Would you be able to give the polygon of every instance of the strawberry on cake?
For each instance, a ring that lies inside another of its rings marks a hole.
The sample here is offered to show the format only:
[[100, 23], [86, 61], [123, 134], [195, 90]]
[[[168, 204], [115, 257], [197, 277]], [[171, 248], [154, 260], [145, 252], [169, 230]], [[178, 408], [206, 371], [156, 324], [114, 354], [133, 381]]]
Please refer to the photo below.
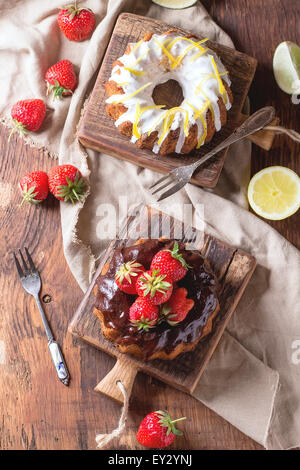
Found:
[[115, 344], [121, 352], [133, 355], [144, 360], [151, 360], [157, 358], [170, 360], [182, 353], [194, 349], [200, 340], [211, 332], [213, 321], [219, 310], [218, 293], [219, 287], [218, 282], [205, 260], [198, 251], [186, 249], [183, 243], [172, 240], [147, 240], [141, 239], [134, 245], [117, 249], [109, 263], [105, 265], [96, 281], [95, 290], [96, 299], [94, 313], [99, 318], [103, 335]]

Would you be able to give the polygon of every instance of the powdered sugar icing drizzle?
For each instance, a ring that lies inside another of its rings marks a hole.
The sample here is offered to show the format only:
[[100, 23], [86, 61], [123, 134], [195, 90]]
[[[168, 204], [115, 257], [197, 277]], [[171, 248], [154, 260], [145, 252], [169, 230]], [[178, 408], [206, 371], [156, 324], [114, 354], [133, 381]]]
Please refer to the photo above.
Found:
[[[110, 79], [117, 83], [125, 93], [121, 95], [112, 95], [107, 99], [106, 103], [124, 103], [127, 109], [115, 122], [116, 127], [127, 121], [133, 123], [133, 134], [130, 140], [134, 143], [144, 134], [149, 134], [154, 131], [158, 132], [157, 140], [153, 148], [153, 152], [158, 153], [163, 142], [170, 130], [180, 129], [179, 136], [176, 147], [176, 153], [180, 153], [190, 127], [196, 123], [198, 127], [198, 148], [204, 144], [206, 133], [206, 113], [210, 109], [214, 119], [214, 123], [217, 131], [221, 129], [220, 112], [217, 100], [222, 99], [227, 110], [232, 107], [224, 85], [223, 80], [229, 87], [231, 83], [226, 70], [218, 56], [206, 46], [206, 40], [199, 41], [172, 33], [160, 35], [154, 34], [149, 41], [141, 41], [131, 44], [131, 51], [118, 59], [123, 65], [116, 65], [113, 69]], [[155, 104], [152, 97], [153, 90], [159, 84], [166, 82], [171, 79], [176, 80], [181, 86], [184, 99], [178, 107], [167, 110]]]

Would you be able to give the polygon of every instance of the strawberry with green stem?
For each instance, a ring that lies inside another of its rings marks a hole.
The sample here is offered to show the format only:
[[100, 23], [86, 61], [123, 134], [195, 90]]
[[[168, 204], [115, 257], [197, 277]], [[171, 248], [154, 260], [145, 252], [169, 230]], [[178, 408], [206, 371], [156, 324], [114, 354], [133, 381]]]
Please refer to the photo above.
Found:
[[161, 274], [164, 274], [169, 276], [173, 282], [176, 282], [183, 278], [186, 275], [187, 271], [190, 267], [185, 260], [179, 250], [179, 246], [176, 240], [172, 250], [168, 249], [160, 250], [153, 258], [151, 264], [151, 269], [160, 270]]
[[142, 330], [147, 331], [155, 326], [157, 322], [159, 314], [159, 308], [146, 300], [145, 300], [140, 297], [139, 296], [131, 306], [129, 310], [129, 316], [131, 324], [139, 330], [137, 331]]
[[138, 277], [141, 273], [145, 271], [145, 268], [141, 264], [134, 261], [130, 261], [119, 266], [119, 267], [117, 272], [115, 278], [116, 283], [120, 289], [124, 292], [128, 294], [137, 294], [136, 287], [136, 282]]
[[67, 96], [72, 94], [75, 89], [77, 85], [77, 78], [73, 66], [72, 62], [68, 60], [62, 60], [50, 67], [47, 71], [45, 77], [47, 84], [47, 94], [52, 93], [54, 100], [57, 96], [59, 99], [63, 96]]
[[28, 203], [36, 204], [40, 203], [47, 198], [48, 192], [49, 191], [48, 184], [48, 177], [46, 172], [42, 171], [37, 171], [26, 174], [22, 177], [19, 182], [19, 187], [22, 193], [23, 198], [20, 204], [21, 207], [25, 201], [30, 202]]
[[69, 164], [65, 164], [56, 166], [50, 169], [48, 173], [49, 183], [49, 188], [51, 193], [58, 199], [66, 202], [71, 201], [73, 205], [76, 201], [81, 201], [85, 193], [87, 188], [87, 184], [81, 173], [75, 166]]
[[25, 135], [29, 132], [36, 132], [41, 126], [44, 120], [46, 113], [46, 106], [43, 100], [39, 99], [29, 99], [25, 100], [21, 100], [14, 104], [11, 110], [11, 117], [12, 117], [14, 126], [9, 136], [8, 140], [9, 142], [14, 132], [19, 131], [20, 133]]
[[58, 24], [60, 28], [63, 33], [69, 40], [74, 41], [80, 41], [84, 40], [89, 37], [95, 25], [95, 16], [92, 10], [88, 8], [79, 8], [77, 5], [77, 1], [75, 0], [73, 5], [68, 5], [64, 7], [59, 11], [58, 18]]
[[184, 434], [176, 428], [175, 423], [187, 419], [184, 417], [173, 420], [167, 411], [160, 410], [151, 413], [146, 416], [141, 423], [138, 430], [136, 437], [139, 443], [145, 447], [156, 448], [163, 448], [168, 446], [173, 443], [176, 437]]
[[167, 301], [170, 297], [172, 293], [173, 287], [172, 281], [170, 277], [164, 274], [161, 274], [159, 270], [152, 269], [147, 271], [146, 271], [139, 276], [136, 282], [136, 286], [137, 294], [141, 297], [147, 300], [154, 305], [158, 305]]

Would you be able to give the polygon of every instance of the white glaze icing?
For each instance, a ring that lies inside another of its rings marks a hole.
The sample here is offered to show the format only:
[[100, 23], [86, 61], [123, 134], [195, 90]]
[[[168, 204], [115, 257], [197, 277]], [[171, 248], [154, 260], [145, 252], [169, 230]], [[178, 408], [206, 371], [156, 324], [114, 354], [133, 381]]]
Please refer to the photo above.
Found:
[[[220, 83], [214, 67], [213, 60], [221, 77], [230, 87], [231, 82], [221, 61], [215, 53], [206, 46], [205, 42], [196, 47], [194, 38], [190, 41], [176, 33], [165, 35], [153, 35], [149, 41], [141, 41], [137, 43], [131, 43], [131, 52], [122, 56], [118, 59], [124, 66], [117, 65], [113, 68], [110, 79], [123, 88], [125, 94], [119, 95], [113, 95], [106, 100], [107, 103], [114, 103], [123, 102], [127, 109], [114, 123], [117, 127], [124, 122], [128, 121], [137, 123], [137, 131], [139, 135], [156, 130], [158, 131], [158, 138], [153, 148], [153, 152], [158, 153], [161, 145], [170, 130], [180, 128], [180, 132], [176, 147], [176, 153], [180, 153], [190, 126], [196, 123], [198, 127], [198, 142], [203, 145], [205, 131], [202, 118], [205, 122], [207, 110], [212, 109], [216, 130], [219, 131], [221, 127], [219, 107], [217, 103], [220, 97], [228, 110], [232, 107], [225, 89], [220, 90]], [[170, 125], [169, 130], [163, 136], [165, 120], [161, 117], [166, 115], [167, 110], [159, 108], [145, 110], [137, 121], [137, 106], [141, 109], [155, 105], [152, 96], [153, 90], [158, 84], [166, 82], [171, 79], [176, 80], [181, 86], [184, 98], [179, 107], [183, 110], [174, 111], [173, 118], [168, 121]], [[177, 59], [182, 56], [178, 65], [172, 69], [173, 59]], [[133, 144], [139, 138], [133, 134], [131, 140]], [[132, 96], [130, 95], [145, 86], [145, 88]], [[188, 125], [184, 126], [186, 117], [188, 117]], [[203, 108], [202, 112], [196, 113]]]

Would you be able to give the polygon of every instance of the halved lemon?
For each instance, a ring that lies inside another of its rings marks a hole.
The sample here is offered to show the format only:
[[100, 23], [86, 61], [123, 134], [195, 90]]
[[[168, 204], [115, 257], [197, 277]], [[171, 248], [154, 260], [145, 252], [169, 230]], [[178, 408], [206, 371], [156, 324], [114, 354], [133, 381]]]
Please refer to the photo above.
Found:
[[290, 41], [286, 41], [279, 44], [276, 49], [273, 58], [273, 70], [276, 82], [281, 89], [285, 92], [289, 94], [300, 94], [300, 47], [296, 44]]
[[169, 8], [172, 9], [181, 9], [189, 7], [193, 5], [198, 1], [196, 0], [152, 0], [153, 2], [154, 3], [163, 7]]
[[295, 172], [285, 167], [279, 166], [271, 166], [260, 171], [251, 178], [248, 188], [248, 197], [249, 203], [254, 212], [264, 218], [272, 220], [282, 220], [294, 214], [300, 208], [300, 178]]

